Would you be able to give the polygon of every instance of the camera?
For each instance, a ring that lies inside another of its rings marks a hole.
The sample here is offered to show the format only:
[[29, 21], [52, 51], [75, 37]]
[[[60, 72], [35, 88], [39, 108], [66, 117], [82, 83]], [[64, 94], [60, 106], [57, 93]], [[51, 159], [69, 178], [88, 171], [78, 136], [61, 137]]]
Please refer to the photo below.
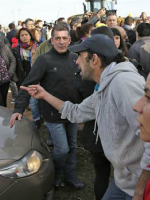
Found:
[[44, 22], [43, 26], [46, 27], [52, 27], [53, 28], [55, 24], [51, 22], [49, 23], [45, 21]]

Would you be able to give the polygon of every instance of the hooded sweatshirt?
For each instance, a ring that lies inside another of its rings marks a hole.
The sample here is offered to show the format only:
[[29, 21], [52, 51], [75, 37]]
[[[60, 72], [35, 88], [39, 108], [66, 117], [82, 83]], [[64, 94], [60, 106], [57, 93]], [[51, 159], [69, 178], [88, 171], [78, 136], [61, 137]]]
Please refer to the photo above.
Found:
[[112, 63], [104, 69], [101, 75], [100, 80], [99, 87], [98, 91], [94, 93], [80, 104], [73, 104], [67, 101], [62, 108], [60, 112], [63, 119], [66, 118], [72, 122], [80, 123], [86, 121], [95, 119], [98, 125], [98, 134], [101, 140], [105, 155], [114, 167], [114, 177], [116, 185], [123, 191], [132, 197], [134, 195], [134, 191], [139, 177], [142, 171], [140, 165], [141, 157], [143, 161], [143, 167], [145, 170], [147, 164], [150, 163], [150, 159], [148, 155], [150, 152], [150, 146], [148, 143], [144, 154], [144, 144], [136, 133], [138, 129], [138, 124], [136, 119], [137, 115], [133, 110], [134, 103], [138, 101], [141, 96], [143, 95], [143, 91], [145, 82], [142, 76], [140, 76], [135, 68], [132, 63], [128, 62], [123, 62], [118, 64]]

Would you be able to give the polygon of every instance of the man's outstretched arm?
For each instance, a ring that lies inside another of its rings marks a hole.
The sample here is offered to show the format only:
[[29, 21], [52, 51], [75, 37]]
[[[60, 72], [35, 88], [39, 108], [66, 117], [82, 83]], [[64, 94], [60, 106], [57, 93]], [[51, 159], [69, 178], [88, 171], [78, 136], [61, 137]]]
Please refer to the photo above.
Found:
[[45, 90], [44, 89], [44, 88], [39, 85], [30, 85], [29, 87], [21, 86], [21, 89], [26, 90], [33, 98], [38, 99], [42, 99], [46, 101], [53, 106], [53, 107], [59, 111], [60, 111], [64, 104], [64, 101], [61, 100], [55, 97], [49, 93]]
[[93, 98], [91, 101], [90, 97], [89, 97], [79, 104], [74, 104], [70, 102], [69, 101], [65, 102], [57, 98], [50, 94], [41, 87], [42, 86], [36, 85], [32, 85], [28, 87], [22, 86], [21, 85], [21, 89], [26, 90], [33, 98], [38, 99], [42, 99], [46, 101], [50, 104], [61, 113], [62, 120], [63, 119], [67, 119], [73, 123], [83, 123], [81, 122], [89, 121], [95, 119], [95, 110], [93, 104]]

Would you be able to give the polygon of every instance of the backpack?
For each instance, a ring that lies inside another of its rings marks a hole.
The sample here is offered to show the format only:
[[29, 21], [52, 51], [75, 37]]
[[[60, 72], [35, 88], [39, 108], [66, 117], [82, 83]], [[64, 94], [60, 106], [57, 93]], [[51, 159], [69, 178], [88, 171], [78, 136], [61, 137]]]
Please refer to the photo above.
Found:
[[9, 82], [10, 80], [10, 76], [8, 72], [7, 67], [3, 58], [0, 56], [0, 85], [2, 85]]

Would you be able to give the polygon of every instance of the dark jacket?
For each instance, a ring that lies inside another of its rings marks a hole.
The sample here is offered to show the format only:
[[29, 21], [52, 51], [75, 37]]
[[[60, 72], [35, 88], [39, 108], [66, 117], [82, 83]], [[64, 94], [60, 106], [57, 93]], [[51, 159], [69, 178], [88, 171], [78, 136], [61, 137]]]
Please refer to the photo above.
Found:
[[16, 31], [17, 30], [13, 29], [11, 31], [7, 33], [6, 37], [10, 43], [11, 47], [12, 45], [12, 38], [15, 37]]
[[[68, 100], [74, 103], [79, 103], [79, 94], [75, 85], [75, 76], [78, 69], [77, 65], [76, 64], [77, 55], [72, 53], [68, 52], [61, 54], [57, 52], [53, 47], [49, 52], [38, 57], [31, 69], [31, 71], [27, 78], [25, 80], [22, 85], [29, 86], [27, 85], [36, 84], [40, 84], [46, 91], [64, 101]], [[44, 100], [40, 100], [41, 110], [44, 120], [48, 122], [53, 122], [58, 123], [69, 122], [66, 120], [62, 120], [58, 111], [45, 101]], [[15, 109], [14, 112], [23, 113], [28, 104], [30, 96], [28, 95], [26, 91], [20, 90], [19, 94], [16, 99]]]
[[141, 67], [143, 68], [146, 75], [147, 76], [150, 72], [150, 36], [144, 36], [146, 37], [142, 37], [133, 44], [130, 49], [128, 55], [129, 58], [134, 59], [138, 62]]
[[17, 48], [12, 49], [13, 55], [15, 56], [16, 60], [16, 72], [18, 79], [17, 83], [17, 87], [19, 88], [29, 73], [31, 69], [31, 66], [29, 61], [23, 61], [21, 60], [20, 51], [20, 46], [15, 47]]

